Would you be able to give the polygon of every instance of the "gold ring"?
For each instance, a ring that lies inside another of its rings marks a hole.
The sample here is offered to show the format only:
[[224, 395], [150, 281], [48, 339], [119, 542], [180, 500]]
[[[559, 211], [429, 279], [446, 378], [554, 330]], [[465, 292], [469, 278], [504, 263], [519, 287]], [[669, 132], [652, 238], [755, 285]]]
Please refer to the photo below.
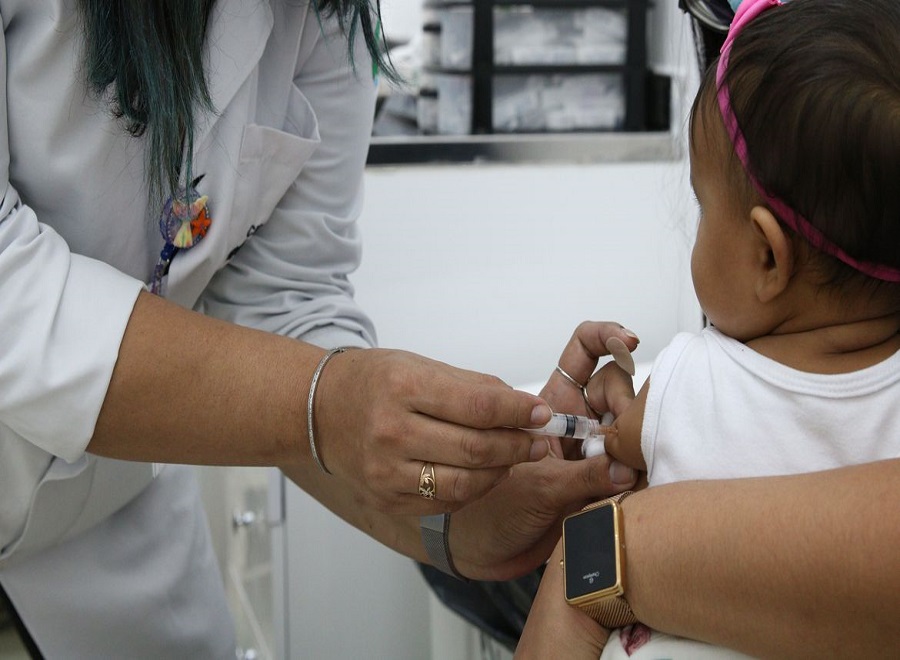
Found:
[[558, 364], [555, 369], [557, 373], [558, 373], [570, 383], [574, 386], [580, 390], [584, 391], [586, 386], [581, 384], [569, 374], [564, 370]]
[[418, 494], [424, 498], [430, 500], [435, 499], [436, 492], [435, 473], [433, 463], [425, 462], [420, 474], [418, 490]]

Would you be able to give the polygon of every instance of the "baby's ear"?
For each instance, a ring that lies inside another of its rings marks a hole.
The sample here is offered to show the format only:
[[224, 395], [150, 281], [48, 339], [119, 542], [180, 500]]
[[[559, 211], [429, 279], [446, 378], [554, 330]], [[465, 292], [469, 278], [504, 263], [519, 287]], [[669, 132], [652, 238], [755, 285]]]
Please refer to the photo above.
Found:
[[778, 297], [788, 286], [795, 271], [795, 264], [793, 244], [777, 219], [767, 207], [756, 206], [751, 209], [750, 216], [758, 241], [756, 294], [761, 303], [767, 303]]

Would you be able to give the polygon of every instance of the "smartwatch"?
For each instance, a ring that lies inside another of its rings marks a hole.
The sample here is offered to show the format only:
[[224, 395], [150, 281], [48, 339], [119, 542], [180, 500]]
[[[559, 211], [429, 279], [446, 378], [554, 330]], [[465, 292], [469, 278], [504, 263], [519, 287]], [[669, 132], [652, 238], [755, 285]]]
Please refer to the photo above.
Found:
[[624, 596], [625, 558], [624, 528], [621, 501], [633, 492], [628, 491], [592, 504], [564, 519], [562, 537], [565, 596], [568, 603], [581, 609], [607, 629], [617, 628], [636, 623], [636, 618]]

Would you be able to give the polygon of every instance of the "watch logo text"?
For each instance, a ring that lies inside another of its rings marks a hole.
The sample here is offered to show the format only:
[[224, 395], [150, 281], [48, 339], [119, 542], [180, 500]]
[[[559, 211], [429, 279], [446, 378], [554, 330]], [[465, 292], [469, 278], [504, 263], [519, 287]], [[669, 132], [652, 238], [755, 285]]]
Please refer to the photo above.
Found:
[[600, 574], [599, 571], [594, 571], [594, 572], [584, 575], [583, 578], [585, 580], [590, 584], [593, 584], [594, 580], [599, 577]]

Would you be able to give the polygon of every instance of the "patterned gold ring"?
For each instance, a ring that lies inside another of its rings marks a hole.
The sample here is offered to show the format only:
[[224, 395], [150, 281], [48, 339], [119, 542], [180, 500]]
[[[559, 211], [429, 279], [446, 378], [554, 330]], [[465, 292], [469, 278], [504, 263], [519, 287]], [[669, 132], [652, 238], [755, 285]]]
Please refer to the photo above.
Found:
[[433, 463], [425, 462], [420, 474], [418, 489], [418, 494], [427, 500], [431, 500], [435, 499], [436, 492], [435, 473]]

